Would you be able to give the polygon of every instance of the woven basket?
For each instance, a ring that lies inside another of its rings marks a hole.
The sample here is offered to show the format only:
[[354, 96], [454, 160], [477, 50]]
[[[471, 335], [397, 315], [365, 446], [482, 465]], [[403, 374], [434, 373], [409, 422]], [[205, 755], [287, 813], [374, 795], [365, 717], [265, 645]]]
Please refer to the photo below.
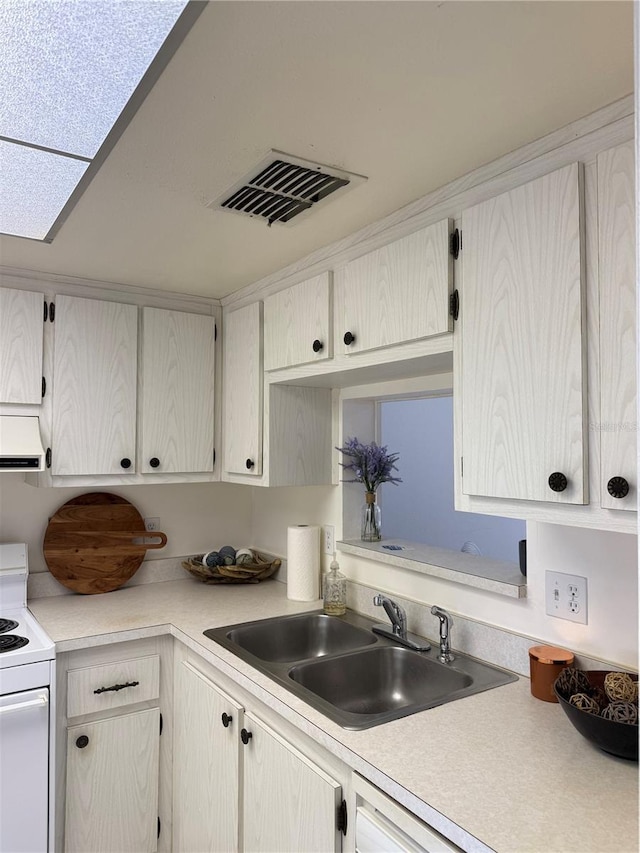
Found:
[[253, 556], [253, 562], [247, 564], [209, 567], [202, 564], [203, 555], [198, 555], [182, 561], [183, 568], [200, 581], [209, 584], [236, 584], [257, 583], [262, 580], [269, 578], [281, 565], [281, 559], [269, 560], [251, 548]]

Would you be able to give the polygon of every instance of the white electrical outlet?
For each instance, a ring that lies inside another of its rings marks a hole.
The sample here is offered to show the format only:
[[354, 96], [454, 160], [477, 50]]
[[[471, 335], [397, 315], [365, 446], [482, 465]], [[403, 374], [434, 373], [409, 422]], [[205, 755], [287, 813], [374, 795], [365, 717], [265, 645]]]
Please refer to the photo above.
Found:
[[552, 616], [584, 624], [588, 622], [587, 578], [558, 572], [546, 571], [545, 576], [545, 591], [546, 613]]
[[333, 555], [335, 551], [335, 529], [333, 525], [323, 525], [323, 552], [328, 555]]
[[154, 531], [158, 531], [160, 528], [160, 518], [155, 517], [153, 518], [145, 518], [144, 521], [146, 531], [150, 532]]

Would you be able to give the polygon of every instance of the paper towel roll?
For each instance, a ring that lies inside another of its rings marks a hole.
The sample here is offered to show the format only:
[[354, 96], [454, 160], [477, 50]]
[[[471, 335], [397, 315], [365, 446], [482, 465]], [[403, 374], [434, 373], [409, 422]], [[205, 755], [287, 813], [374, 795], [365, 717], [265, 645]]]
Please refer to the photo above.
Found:
[[288, 526], [287, 537], [287, 597], [292, 600], [303, 601], [310, 601], [320, 598], [320, 527], [308, 525]]

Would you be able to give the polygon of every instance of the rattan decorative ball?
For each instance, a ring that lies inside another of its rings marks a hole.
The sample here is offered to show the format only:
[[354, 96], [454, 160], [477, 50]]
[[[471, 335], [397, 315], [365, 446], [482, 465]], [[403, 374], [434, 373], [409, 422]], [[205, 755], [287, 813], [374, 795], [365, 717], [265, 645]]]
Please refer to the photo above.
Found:
[[604, 689], [607, 696], [613, 703], [621, 702], [624, 703], [631, 703], [637, 701], [638, 695], [638, 688], [637, 683], [632, 680], [629, 674], [621, 672], [612, 672], [607, 674], [604, 680]]
[[638, 725], [638, 709], [632, 702], [615, 702], [608, 705], [602, 712], [601, 716], [605, 719], [617, 722], [633, 725]]
[[571, 696], [570, 700], [570, 704], [582, 710], [598, 715], [600, 714], [600, 707], [596, 701], [585, 693], [576, 693]]
[[568, 700], [573, 695], [577, 693], [583, 693], [588, 694], [590, 691], [590, 683], [585, 673], [572, 667], [567, 667], [561, 672], [556, 681], [556, 686], [559, 692]]

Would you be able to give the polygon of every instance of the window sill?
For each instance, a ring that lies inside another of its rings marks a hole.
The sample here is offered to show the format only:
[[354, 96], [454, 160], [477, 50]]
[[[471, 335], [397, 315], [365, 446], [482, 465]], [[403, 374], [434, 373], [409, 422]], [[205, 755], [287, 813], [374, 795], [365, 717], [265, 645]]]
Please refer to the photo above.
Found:
[[[335, 544], [339, 551], [360, 557], [443, 579], [471, 587], [513, 598], [525, 598], [527, 594], [526, 578], [522, 575], [517, 564], [499, 561], [403, 540], [394, 539], [373, 543], [356, 540], [340, 541]], [[402, 550], [388, 550], [389, 545], [399, 545]]]

